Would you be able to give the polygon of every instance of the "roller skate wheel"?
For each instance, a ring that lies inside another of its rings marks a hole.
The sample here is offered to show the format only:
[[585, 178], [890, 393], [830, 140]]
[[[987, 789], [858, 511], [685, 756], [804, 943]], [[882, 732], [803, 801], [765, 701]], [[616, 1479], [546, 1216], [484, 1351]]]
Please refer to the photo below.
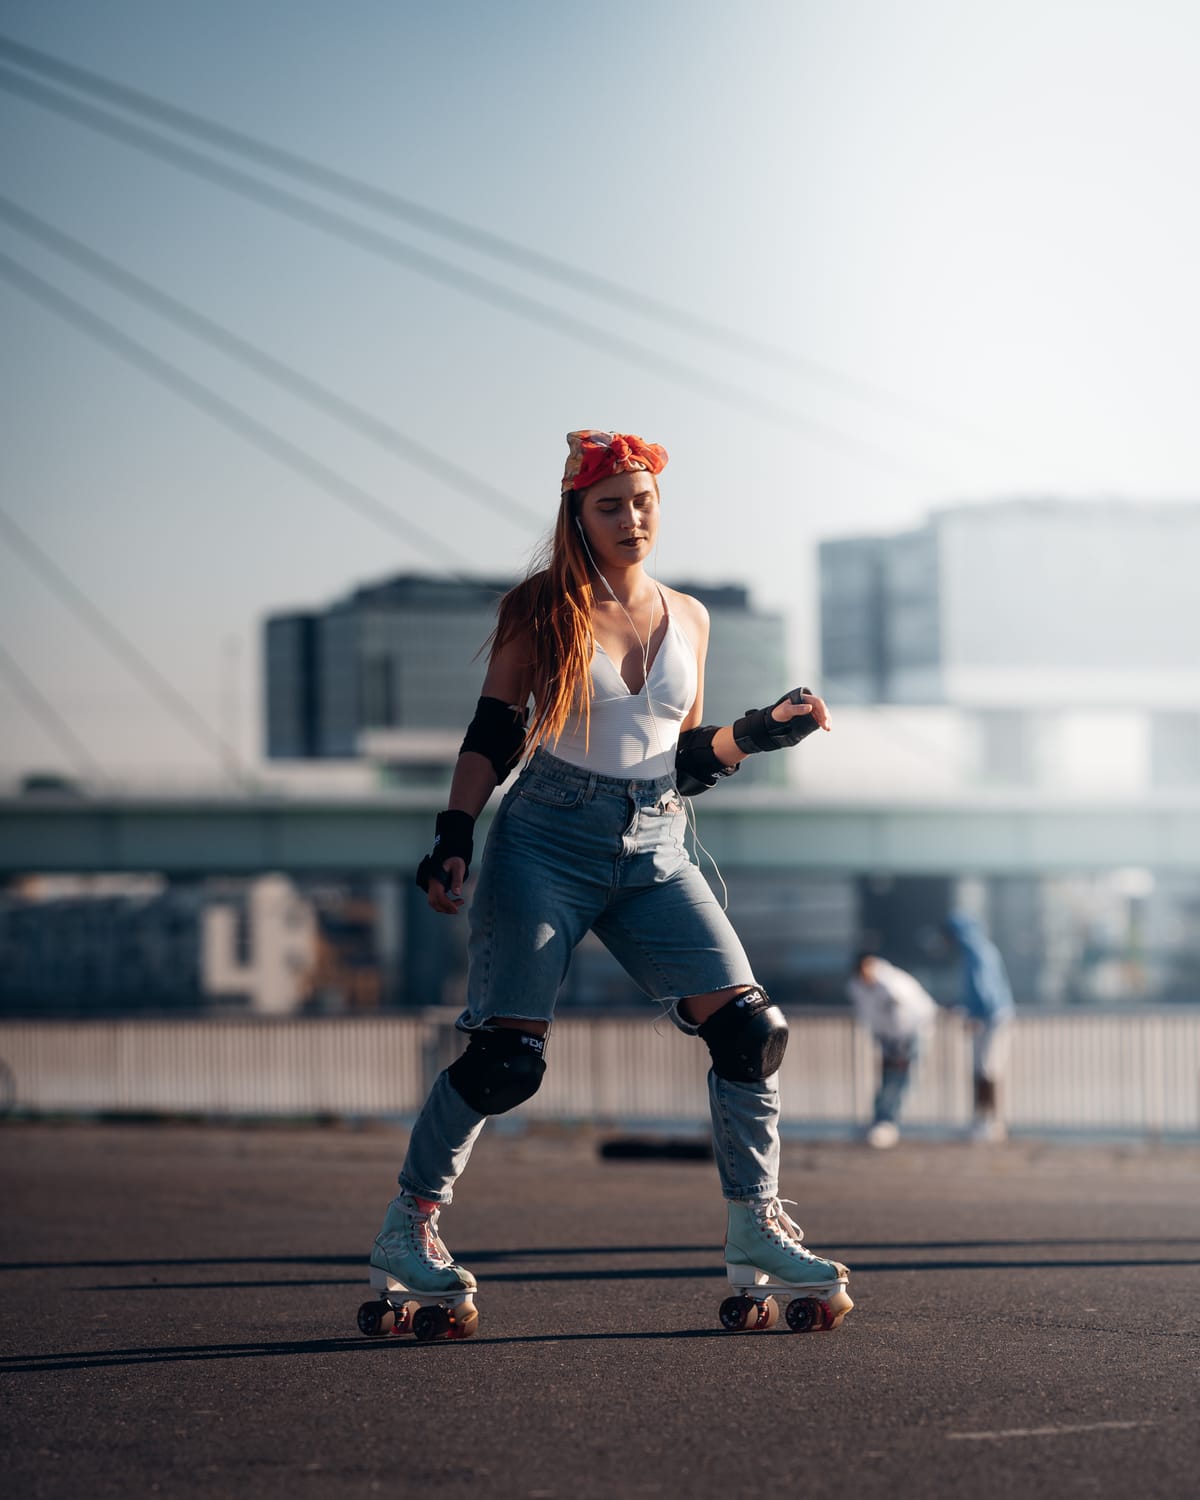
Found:
[[794, 1299], [787, 1307], [785, 1317], [789, 1329], [794, 1332], [826, 1331], [833, 1326], [828, 1309], [820, 1299], [813, 1297]]
[[744, 1296], [734, 1296], [724, 1300], [719, 1309], [719, 1319], [723, 1327], [730, 1331], [739, 1331], [745, 1327], [749, 1311], [752, 1306], [752, 1299]]
[[719, 1310], [719, 1319], [723, 1327], [731, 1331], [765, 1331], [775, 1326], [779, 1317], [779, 1307], [773, 1296], [759, 1300], [746, 1295], [725, 1298]]
[[447, 1336], [456, 1339], [467, 1339], [474, 1335], [478, 1327], [479, 1313], [473, 1302], [468, 1299], [456, 1307], [451, 1314], [451, 1327]]
[[418, 1308], [412, 1318], [412, 1332], [416, 1339], [422, 1342], [433, 1341], [446, 1336], [450, 1326], [447, 1310], [440, 1306], [426, 1306]]
[[364, 1335], [372, 1337], [388, 1334], [393, 1331], [396, 1321], [395, 1308], [384, 1298], [362, 1304], [358, 1310], [357, 1321], [359, 1329]]
[[473, 1301], [468, 1297], [453, 1306], [442, 1304], [416, 1307], [411, 1319], [411, 1331], [418, 1341], [459, 1340], [469, 1338], [476, 1332], [479, 1316]]

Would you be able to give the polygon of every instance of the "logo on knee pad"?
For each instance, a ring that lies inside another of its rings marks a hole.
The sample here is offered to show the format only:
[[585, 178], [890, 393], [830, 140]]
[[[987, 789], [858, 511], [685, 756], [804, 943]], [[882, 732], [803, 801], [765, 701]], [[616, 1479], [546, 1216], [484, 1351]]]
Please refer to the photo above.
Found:
[[471, 1108], [483, 1115], [504, 1113], [529, 1099], [539, 1088], [546, 1066], [543, 1055], [546, 1039], [511, 1028], [494, 1027], [472, 1031], [466, 1050], [446, 1071], [450, 1083]]

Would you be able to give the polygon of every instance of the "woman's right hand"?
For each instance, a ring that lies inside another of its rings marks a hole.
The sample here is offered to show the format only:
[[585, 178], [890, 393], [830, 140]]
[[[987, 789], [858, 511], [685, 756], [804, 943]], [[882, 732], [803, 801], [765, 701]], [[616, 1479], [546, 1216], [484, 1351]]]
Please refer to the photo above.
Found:
[[462, 893], [466, 875], [466, 864], [461, 858], [451, 857], [445, 861], [444, 870], [449, 878], [449, 885], [445, 887], [436, 876], [430, 875], [428, 893], [428, 904], [433, 910], [443, 914], [455, 915], [459, 913], [464, 899]]

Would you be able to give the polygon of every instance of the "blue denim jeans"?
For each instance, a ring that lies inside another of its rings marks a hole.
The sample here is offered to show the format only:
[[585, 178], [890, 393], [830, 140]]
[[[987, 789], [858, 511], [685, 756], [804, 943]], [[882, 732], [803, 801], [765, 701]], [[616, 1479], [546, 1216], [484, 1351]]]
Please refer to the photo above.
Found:
[[881, 1043], [880, 1083], [874, 1100], [874, 1123], [886, 1122], [897, 1123], [905, 1097], [911, 1084], [922, 1047], [922, 1037], [916, 1036], [900, 1041], [891, 1040]]
[[[678, 1013], [681, 998], [755, 983], [748, 959], [728, 919], [684, 846], [687, 816], [671, 779], [635, 780], [598, 776], [538, 750], [505, 796], [490, 829], [471, 906], [467, 1005], [456, 1025], [467, 1033], [501, 1017], [549, 1022], [573, 951], [588, 930], [595, 932], [645, 993], [690, 1037], [698, 1030]], [[778, 1191], [779, 1099], [776, 1076], [757, 1083], [732, 1083], [709, 1071], [708, 1088], [716, 1161], [723, 1194], [730, 1199], [772, 1198]], [[468, 1106], [442, 1072], [415, 1123], [399, 1181], [405, 1191], [446, 1204], [486, 1119]], [[547, 1043], [546, 1062], [553, 1067], [553, 1044]]]

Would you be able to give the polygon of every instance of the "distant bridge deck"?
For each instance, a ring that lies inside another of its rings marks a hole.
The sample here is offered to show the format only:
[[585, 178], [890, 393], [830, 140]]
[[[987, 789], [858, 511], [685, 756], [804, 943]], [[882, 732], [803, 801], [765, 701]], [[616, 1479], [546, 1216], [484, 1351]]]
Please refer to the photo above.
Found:
[[[721, 787], [696, 803], [702, 840], [722, 866], [834, 873], [933, 874], [960, 871], [983, 874], [1085, 873], [1133, 866], [1163, 871], [1200, 871], [1200, 797], [1153, 798], [1132, 802], [994, 795], [941, 800], [829, 801], [790, 791], [751, 789], [724, 794]], [[399, 791], [360, 799], [245, 797], [13, 797], [0, 799], [0, 875], [28, 872], [159, 872], [182, 875], [408, 870], [427, 850], [434, 815], [444, 804], [444, 790]]]

